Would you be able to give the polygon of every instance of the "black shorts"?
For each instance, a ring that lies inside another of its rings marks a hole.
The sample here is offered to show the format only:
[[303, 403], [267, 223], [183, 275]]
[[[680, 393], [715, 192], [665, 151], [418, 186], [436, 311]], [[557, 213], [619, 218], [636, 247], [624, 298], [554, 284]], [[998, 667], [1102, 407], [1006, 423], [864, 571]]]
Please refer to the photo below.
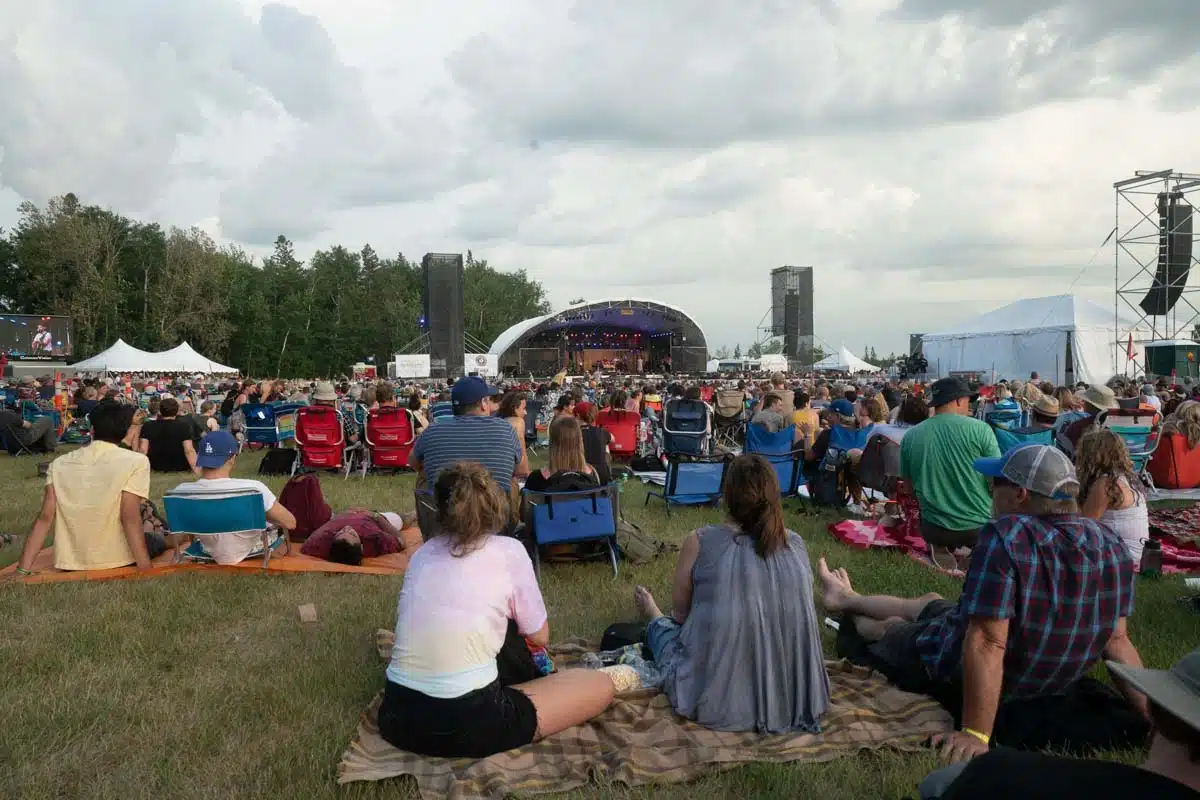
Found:
[[430, 756], [482, 758], [529, 744], [534, 740], [537, 728], [536, 709], [529, 697], [518, 689], [501, 686], [498, 680], [485, 687], [457, 698], [435, 698], [388, 681], [378, 716], [378, 726], [383, 739], [399, 749]]
[[955, 549], [963, 547], [974, 548], [978, 542], [979, 534], [982, 528], [977, 528], [966, 530], [951, 530], [934, 524], [922, 518], [920, 522], [920, 532], [923, 539], [930, 545]]
[[956, 604], [943, 599], [937, 599], [929, 602], [922, 610], [916, 622], [897, 623], [889, 628], [881, 639], [868, 646], [874, 666], [887, 677], [889, 681], [905, 691], [935, 696], [939, 695], [949, 686], [945, 681], [935, 680], [928, 672], [917, 646], [917, 639], [929, 624], [956, 609]]

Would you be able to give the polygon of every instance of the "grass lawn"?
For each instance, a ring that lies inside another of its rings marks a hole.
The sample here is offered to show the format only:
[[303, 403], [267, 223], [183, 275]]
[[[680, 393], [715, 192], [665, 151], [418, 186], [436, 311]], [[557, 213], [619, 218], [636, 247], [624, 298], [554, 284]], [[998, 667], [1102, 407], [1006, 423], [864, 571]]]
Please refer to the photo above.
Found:
[[[392, 627], [400, 579], [363, 576], [178, 574], [150, 580], [32, 586], [0, 584], [0, 797], [43, 798], [416, 797], [415, 789], [403, 780], [341, 788], [335, 786], [336, 765], [366, 703], [384, 684], [383, 666], [371, 647], [374, 629]], [[932, 756], [883, 753], [817, 765], [761, 765], [719, 774], [685, 786], [634, 789], [598, 785], [567, 796], [585, 798], [648, 797], [681, 798], [775, 797], [870, 798], [914, 796], [916, 783], [937, 763]], [[663, 600], [669, 599], [672, 558], [639, 568], [624, 564], [615, 582], [606, 564], [550, 565], [542, 575], [554, 639], [575, 635], [596, 637], [612, 622], [633, 618], [631, 596], [635, 583], [646, 583]], [[851, 551], [825, 533], [829, 518], [789, 512], [789, 526], [805, 538], [813, 560], [822, 555], [849, 570], [859, 591], [908, 595], [937, 591], [953, 599], [957, 583], [893, 553]], [[1178, 577], [1138, 582], [1137, 613], [1131, 623], [1131, 636], [1149, 666], [1165, 668], [1200, 641], [1200, 620], [1175, 603], [1185, 588]], [[25, 534], [40, 504], [42, 481], [36, 477], [36, 459], [0, 457], [0, 531]], [[412, 476], [341, 479], [323, 476], [324, 495], [335, 511], [351, 505], [399, 511], [412, 508]], [[623, 506], [627, 516], [655, 535], [677, 541], [696, 526], [719, 519], [718, 511], [682, 510], [668, 518], [658, 502], [642, 508], [643, 488], [630, 483]], [[317, 605], [319, 622], [303, 626], [296, 607], [311, 602]], [[151, 487], [156, 500], [180, 478], [155, 476]], [[254, 476], [260, 456], [247, 454], [238, 465], [239, 475]], [[0, 567], [17, 560], [20, 538], [0, 551]], [[283, 479], [266, 481], [278, 491]]]

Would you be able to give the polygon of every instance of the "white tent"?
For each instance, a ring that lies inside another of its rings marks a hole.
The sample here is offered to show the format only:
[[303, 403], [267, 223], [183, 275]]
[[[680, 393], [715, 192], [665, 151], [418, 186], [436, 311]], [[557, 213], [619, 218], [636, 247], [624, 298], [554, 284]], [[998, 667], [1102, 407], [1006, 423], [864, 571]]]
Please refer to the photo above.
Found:
[[174, 348], [164, 352], [152, 354], [155, 358], [157, 366], [154, 371], [212, 374], [225, 373], [237, 373], [237, 369], [220, 364], [211, 360], [195, 351], [186, 341]]
[[76, 363], [71, 367], [77, 372], [122, 372], [153, 371], [157, 369], [154, 365], [159, 355], [138, 349], [119, 339], [112, 346], [93, 357]]
[[815, 371], [833, 371], [853, 373], [878, 372], [880, 368], [857, 357], [843, 346], [838, 353], [828, 356], [812, 366]]
[[1105, 382], [1128, 366], [1127, 338], [1132, 330], [1136, 360], [1143, 362], [1141, 340], [1150, 339], [1149, 331], [1137, 329], [1135, 321], [1122, 320], [1118, 329], [1112, 310], [1072, 294], [1019, 300], [944, 330], [924, 335], [921, 342], [930, 373], [942, 378], [954, 372], [978, 372], [988, 381], [1004, 378], [1029, 378], [1034, 371], [1043, 379], [1063, 384], [1070, 380], [1092, 384]]

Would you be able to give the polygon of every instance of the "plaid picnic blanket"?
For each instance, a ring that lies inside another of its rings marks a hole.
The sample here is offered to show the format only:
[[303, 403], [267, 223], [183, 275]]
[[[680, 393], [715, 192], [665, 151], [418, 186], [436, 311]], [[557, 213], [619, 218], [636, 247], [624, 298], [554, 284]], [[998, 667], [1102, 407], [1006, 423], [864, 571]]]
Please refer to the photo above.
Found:
[[[381, 739], [375, 722], [382, 693], [364, 711], [354, 738], [339, 764], [339, 784], [407, 776], [415, 778], [422, 799], [449, 798], [456, 800], [505, 797], [511, 793], [532, 794], [566, 791], [586, 784], [593, 779], [635, 786], [684, 782], [712, 772], [756, 762], [822, 762], [884, 747], [905, 751], [919, 750], [929, 736], [952, 729], [951, 716], [930, 698], [902, 692], [871, 671], [843, 662], [827, 662], [832, 692], [830, 708], [822, 722], [823, 733], [766, 735], [712, 731], [675, 715], [664, 693], [642, 690], [618, 696], [611, 707], [595, 719], [528, 746], [480, 760], [431, 758], [398, 750]], [[550, 649], [560, 666], [583, 648], [574, 644]], [[391, 651], [386, 632], [376, 640], [382, 654]]]
[[1149, 510], [1149, 525], [1152, 537], [1161, 543], [1163, 555], [1163, 571], [1167, 573], [1200, 573], [1200, 505], [1193, 504], [1182, 508], [1154, 509]]

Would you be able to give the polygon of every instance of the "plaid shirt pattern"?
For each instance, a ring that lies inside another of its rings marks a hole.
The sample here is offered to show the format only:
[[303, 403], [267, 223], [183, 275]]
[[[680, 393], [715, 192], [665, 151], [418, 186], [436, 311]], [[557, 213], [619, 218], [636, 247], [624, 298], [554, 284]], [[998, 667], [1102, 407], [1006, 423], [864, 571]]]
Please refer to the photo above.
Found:
[[1133, 562], [1118, 537], [1098, 522], [1077, 514], [1042, 517], [1011, 515], [989, 523], [981, 531], [956, 610], [926, 626], [916, 642], [929, 673], [937, 679], [948, 680], [961, 669], [962, 649], [969, 617], [1010, 620], [1004, 666], [1004, 692], [1006, 697], [1024, 697], [1059, 693], [1077, 680], [1099, 660], [1118, 621], [1133, 612]]

